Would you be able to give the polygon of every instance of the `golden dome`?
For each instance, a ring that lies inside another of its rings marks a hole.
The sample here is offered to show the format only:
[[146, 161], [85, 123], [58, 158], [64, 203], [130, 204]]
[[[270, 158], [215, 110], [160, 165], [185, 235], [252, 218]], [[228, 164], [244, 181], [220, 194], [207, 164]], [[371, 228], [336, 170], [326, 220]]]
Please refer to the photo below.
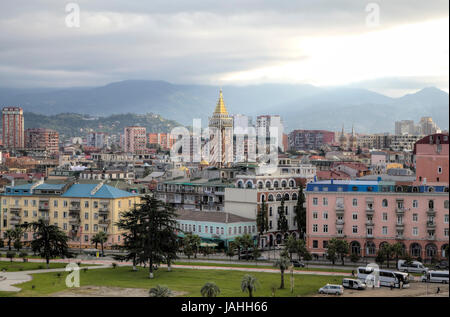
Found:
[[227, 108], [226, 110], [225, 104], [223, 98], [222, 90], [220, 90], [220, 92], [219, 99], [214, 112], [216, 114], [223, 114], [228, 115]]
[[200, 165], [209, 165], [209, 164], [206, 160], [202, 160], [200, 163]]

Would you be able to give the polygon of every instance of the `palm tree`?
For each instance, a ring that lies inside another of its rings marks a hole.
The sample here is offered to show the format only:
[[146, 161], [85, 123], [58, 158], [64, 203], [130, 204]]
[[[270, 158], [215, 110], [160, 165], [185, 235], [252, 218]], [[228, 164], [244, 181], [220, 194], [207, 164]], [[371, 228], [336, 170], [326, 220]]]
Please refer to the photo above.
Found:
[[238, 251], [238, 260], [240, 260], [241, 251], [242, 243], [242, 238], [239, 236], [235, 238], [233, 242], [236, 247], [237, 247]]
[[286, 253], [283, 253], [279, 259], [278, 258], [274, 265], [274, 266], [279, 268], [281, 273], [281, 280], [280, 289], [284, 289], [284, 271], [289, 268], [289, 267], [291, 264], [289, 258]]
[[100, 232], [93, 236], [91, 240], [92, 243], [95, 243], [95, 246], [96, 250], [99, 242], [101, 246], [101, 253], [103, 257], [104, 255], [104, 250], [103, 246], [106, 241], [107, 241], [108, 237], [108, 236], [104, 231], [100, 231]]
[[248, 291], [249, 295], [249, 297], [253, 297], [253, 292], [259, 287], [259, 283], [257, 279], [251, 275], [247, 274], [243, 277], [243, 278], [241, 282], [241, 288], [242, 292], [244, 292]]
[[66, 234], [56, 226], [47, 224], [44, 220], [40, 219], [38, 221], [21, 225], [25, 230], [31, 228], [34, 233], [35, 237], [31, 243], [31, 246], [34, 253], [39, 253], [41, 257], [46, 259], [47, 268], [49, 268], [49, 263], [50, 259], [59, 256], [69, 256], [68, 246], [67, 244], [68, 238]]
[[218, 286], [213, 282], [207, 282], [201, 289], [201, 293], [203, 297], [216, 297], [220, 294], [220, 290]]
[[172, 291], [166, 286], [157, 285], [157, 286], [150, 289], [149, 292], [149, 296], [152, 297], [169, 297], [172, 295]]

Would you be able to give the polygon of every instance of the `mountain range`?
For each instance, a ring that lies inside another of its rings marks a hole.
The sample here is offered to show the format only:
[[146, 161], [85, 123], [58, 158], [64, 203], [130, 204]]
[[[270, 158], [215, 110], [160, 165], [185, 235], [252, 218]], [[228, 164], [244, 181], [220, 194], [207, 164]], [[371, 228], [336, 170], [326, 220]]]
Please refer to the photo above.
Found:
[[[357, 133], [394, 132], [394, 121], [410, 119], [416, 122], [423, 116], [430, 116], [443, 129], [449, 129], [449, 94], [434, 87], [427, 87], [415, 93], [396, 98], [386, 96], [366, 89], [343, 87], [326, 88], [309, 85], [269, 84], [247, 86], [222, 86], [226, 106], [230, 114], [243, 114], [254, 117], [265, 114], [279, 114], [283, 119], [286, 132], [296, 129], [323, 129], [337, 131], [344, 125], [347, 132], [353, 124]], [[54, 115], [62, 113], [76, 113], [85, 115], [102, 116], [130, 113], [140, 114], [153, 113], [169, 120], [174, 120], [185, 125], [192, 125], [192, 118], [202, 118], [202, 127], [206, 127], [208, 118], [213, 112], [218, 99], [220, 86], [174, 84], [162, 81], [142, 80], [127, 80], [112, 83], [99, 87], [82, 87], [62, 89], [18, 89], [0, 88], [0, 106], [20, 106], [27, 112], [47, 115]]]

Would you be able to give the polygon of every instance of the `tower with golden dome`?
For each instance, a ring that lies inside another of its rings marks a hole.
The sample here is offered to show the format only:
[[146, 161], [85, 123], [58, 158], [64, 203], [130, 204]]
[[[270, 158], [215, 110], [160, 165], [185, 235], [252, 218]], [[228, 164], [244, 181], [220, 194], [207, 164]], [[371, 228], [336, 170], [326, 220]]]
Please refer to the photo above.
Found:
[[209, 166], [224, 167], [230, 165], [233, 160], [233, 118], [229, 115], [224, 102], [222, 90], [220, 90], [218, 101], [213, 114], [209, 119]]

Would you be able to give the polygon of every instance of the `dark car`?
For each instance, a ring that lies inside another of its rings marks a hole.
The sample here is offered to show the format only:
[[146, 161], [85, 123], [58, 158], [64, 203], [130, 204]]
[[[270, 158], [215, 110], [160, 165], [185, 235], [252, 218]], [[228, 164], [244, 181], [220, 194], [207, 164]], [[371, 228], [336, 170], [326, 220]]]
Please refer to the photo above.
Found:
[[446, 261], [442, 261], [436, 265], [435, 268], [438, 269], [442, 270], [444, 269], [448, 269], [449, 267], [448, 262]]
[[294, 267], [305, 267], [305, 264], [304, 263], [297, 260], [292, 260], [291, 262]]

